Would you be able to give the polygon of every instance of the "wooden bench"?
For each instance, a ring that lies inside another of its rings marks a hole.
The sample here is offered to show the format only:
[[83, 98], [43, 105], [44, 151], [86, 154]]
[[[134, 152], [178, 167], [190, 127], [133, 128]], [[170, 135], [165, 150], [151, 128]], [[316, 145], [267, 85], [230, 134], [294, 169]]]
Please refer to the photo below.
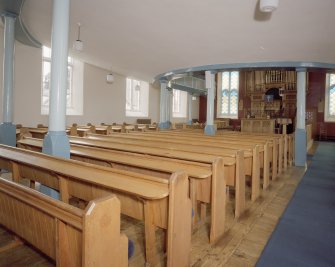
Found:
[[32, 183], [37, 182], [59, 191], [62, 202], [68, 202], [70, 197], [74, 197], [88, 201], [114, 193], [121, 202], [121, 213], [139, 220], [144, 220], [146, 261], [153, 266], [157, 263], [155, 244], [156, 240], [155, 232], [157, 226], [166, 230], [167, 240], [167, 266], [177, 266], [179, 262], [183, 266], [188, 266], [191, 238], [191, 202], [188, 196], [189, 185], [187, 175], [183, 172], [174, 173], [170, 179], [166, 179], [114, 169], [82, 162], [55, 157], [32, 151], [0, 145], [0, 168], [10, 170], [13, 174], [13, 179], [16, 183], [22, 178], [30, 179]]
[[[219, 145], [223, 147], [231, 148], [252, 149], [254, 150], [255, 146], [260, 146], [259, 152], [260, 158], [260, 166], [263, 170], [263, 189], [267, 189], [269, 182], [269, 178], [270, 164], [274, 165], [273, 164], [273, 157], [277, 163], [278, 154], [278, 148], [277, 141], [271, 142], [268, 140], [246, 140], [242, 138], [236, 138], [230, 137], [226, 138], [216, 138], [213, 136], [209, 136], [201, 134], [193, 134], [189, 132], [183, 132], [164, 131], [166, 132], [150, 133], [141, 134], [139, 133], [132, 133], [131, 136], [138, 136], [149, 139], [165, 138], [169, 137], [169, 142], [177, 142], [177, 140], [192, 144], [206, 143], [206, 145], [210, 145], [215, 146]], [[275, 164], [272, 170], [272, 179], [275, 179], [277, 175], [277, 164]]]
[[[102, 148], [112, 150], [124, 151], [149, 155], [153, 155], [162, 157], [192, 161], [196, 162], [213, 164], [213, 157], [219, 156], [203, 153], [186, 151], [172, 150], [156, 147], [149, 147], [137, 145], [108, 142], [104, 141], [77, 137], [70, 137], [70, 143], [75, 144]], [[235, 198], [235, 217], [237, 218], [245, 211], [245, 180], [244, 155], [243, 151], [237, 151], [230, 156], [234, 161], [233, 165], [225, 165], [224, 172], [224, 177], [225, 177], [227, 186], [234, 187], [236, 191]]]
[[[223, 140], [218, 140], [199, 138], [198, 137], [194, 138], [191, 136], [184, 137], [175, 134], [170, 136], [167, 132], [163, 135], [158, 132], [157, 133], [131, 134], [132, 135], [118, 134], [114, 134], [109, 136], [105, 136], [90, 134], [86, 137], [91, 138], [97, 138], [103, 140], [108, 140], [120, 138], [122, 139], [141, 140], [141, 144], [145, 143], [146, 141], [150, 141], [150, 145], [153, 141], [168, 143], [190, 145], [194, 147], [204, 146], [206, 147], [218, 147], [222, 148], [222, 152], [225, 149], [230, 149], [234, 150], [238, 149], [243, 150], [246, 152], [252, 153], [252, 162], [244, 166], [249, 166], [246, 170], [246, 175], [252, 176], [252, 191], [251, 198], [254, 202], [259, 196], [260, 177], [260, 168], [263, 168], [263, 176], [264, 180], [263, 187], [265, 190], [268, 186], [269, 182], [269, 167], [270, 163], [268, 144], [266, 143], [261, 146], [257, 144], [245, 144], [237, 142], [234, 143], [230, 142], [223, 142]], [[169, 138], [165, 137], [169, 136]]]
[[[238, 151], [242, 150], [244, 153], [244, 174], [252, 176], [252, 198], [253, 200], [257, 199], [260, 193], [259, 186], [260, 188], [260, 178], [259, 147], [256, 146], [254, 151], [250, 148], [233, 147], [227, 148], [218, 144], [214, 145], [209, 145], [205, 143], [195, 142], [190, 145], [183, 142], [175, 142], [172, 140], [167, 138], [157, 141], [152, 140], [136, 139], [127, 139], [127, 135], [112, 135], [108, 136], [98, 135], [87, 135], [88, 138], [98, 140], [102, 140], [115, 143], [135, 145], [142, 146], [159, 148], [173, 150], [177, 150], [189, 152], [193, 152], [201, 154], [206, 154], [218, 156], [223, 157], [230, 157], [235, 158]], [[233, 183], [229, 185], [234, 186]]]
[[266, 135], [268, 134], [260, 135], [256, 135], [248, 133], [232, 132], [226, 131], [222, 132], [218, 132], [218, 135], [213, 136], [209, 136], [205, 135], [201, 132], [195, 131], [194, 130], [190, 131], [169, 131], [161, 132], [161, 134], [168, 135], [190, 137], [197, 137], [199, 141], [201, 137], [202, 139], [219, 141], [234, 140], [240, 142], [244, 141], [245, 142], [257, 144], [261, 144], [268, 141], [269, 145], [268, 148], [270, 149], [269, 156], [270, 163], [272, 164], [272, 179], [275, 179], [282, 171], [282, 166], [285, 169], [285, 152], [287, 148], [284, 136], [276, 135]]
[[0, 223], [4, 226], [54, 260], [57, 266], [121, 266], [125, 267], [128, 266], [128, 240], [126, 236], [120, 233], [120, 204], [118, 199], [114, 195], [107, 196], [90, 201], [85, 210], [74, 207], [60, 201], [44, 195], [37, 191], [19, 184], [0, 178]]
[[[226, 183], [224, 177], [224, 165], [229, 166], [234, 165], [235, 161], [230, 158], [225, 158], [213, 157], [212, 162], [207, 164], [176, 159], [165, 158], [140, 154], [119, 151], [115, 151], [85, 146], [75, 145], [71, 144], [71, 159], [78, 160], [110, 167], [148, 174], [165, 178], [169, 178], [172, 173], [182, 170], [186, 172], [190, 179], [190, 196], [194, 213], [194, 224], [198, 221], [198, 203], [211, 203], [211, 219], [210, 242], [213, 243], [219, 239], [224, 233], [226, 190]], [[41, 139], [27, 138], [18, 141], [18, 146], [22, 148], [28, 149], [40, 152], [43, 144]], [[201, 219], [204, 219], [204, 214], [202, 214]], [[206, 210], [202, 208], [201, 211]]]

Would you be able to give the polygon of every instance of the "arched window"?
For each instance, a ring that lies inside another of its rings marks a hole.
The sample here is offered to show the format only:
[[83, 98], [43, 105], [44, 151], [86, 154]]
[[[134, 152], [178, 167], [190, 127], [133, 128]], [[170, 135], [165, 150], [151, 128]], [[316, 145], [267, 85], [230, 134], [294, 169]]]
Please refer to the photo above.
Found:
[[218, 81], [217, 104], [217, 117], [222, 118], [238, 118], [238, 100], [239, 78], [239, 72], [235, 71], [230, 72], [223, 72], [219, 74]]

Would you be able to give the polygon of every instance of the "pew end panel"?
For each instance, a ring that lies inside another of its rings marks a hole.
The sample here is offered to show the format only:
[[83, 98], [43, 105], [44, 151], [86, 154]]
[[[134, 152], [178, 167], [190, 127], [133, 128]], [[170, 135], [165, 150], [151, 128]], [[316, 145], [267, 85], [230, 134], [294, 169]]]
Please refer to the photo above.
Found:
[[169, 188], [170, 192], [169, 197], [169, 206], [170, 206], [169, 212], [167, 238], [167, 251], [168, 249], [167, 264], [168, 267], [178, 266], [185, 267], [190, 265], [191, 238], [192, 204], [189, 195], [189, 183], [188, 178], [185, 172], [178, 172], [173, 174], [170, 180]]
[[[117, 198], [111, 195], [105, 198], [98, 199], [90, 202], [85, 211], [52, 198], [32, 189], [16, 183], [0, 178], [0, 223], [8, 229], [12, 231], [52, 259], [55, 260], [57, 266], [102, 266], [100, 263], [111, 266], [128, 266], [128, 261], [127, 257], [128, 245], [127, 239], [124, 235], [120, 235], [120, 204]], [[104, 234], [100, 235], [103, 230]]]
[[[84, 211], [83, 234], [83, 265], [91, 267], [98, 266], [104, 266], [106, 263], [106, 258], [112, 260], [114, 266], [128, 266], [128, 238], [123, 234], [120, 235], [120, 202], [116, 196], [106, 196], [108, 197], [101, 198], [91, 201]], [[119, 243], [113, 250], [109, 245], [114, 243]]]

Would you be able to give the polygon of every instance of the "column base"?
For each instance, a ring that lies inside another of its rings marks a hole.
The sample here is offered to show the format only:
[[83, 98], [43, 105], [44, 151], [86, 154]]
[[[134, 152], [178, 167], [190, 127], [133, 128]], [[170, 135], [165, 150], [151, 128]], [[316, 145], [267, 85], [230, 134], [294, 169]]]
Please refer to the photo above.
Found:
[[12, 146], [15, 147], [16, 145], [16, 125], [10, 122], [5, 122], [0, 124], [0, 143], [6, 145]]
[[192, 119], [191, 121], [190, 119], [187, 123], [187, 125], [192, 125], [193, 123]]
[[206, 125], [204, 131], [206, 135], [215, 135], [216, 131], [214, 125]]
[[42, 152], [46, 154], [65, 158], [69, 159], [70, 157], [70, 145], [68, 137], [65, 131], [49, 131], [45, 137], [43, 141], [43, 147]]
[[298, 127], [295, 131], [295, 166], [305, 167], [306, 166], [307, 158], [307, 146], [306, 141], [307, 143], [306, 130], [304, 129], [298, 129]]
[[[45, 137], [43, 141], [43, 147], [42, 152], [46, 154], [55, 156], [69, 159], [70, 157], [70, 145], [68, 137], [65, 131], [49, 131]], [[45, 186], [41, 185], [39, 191], [56, 199], [60, 198], [59, 192], [55, 190]]]
[[171, 125], [171, 122], [160, 122], [158, 126], [160, 130], [161, 129], [170, 129]]

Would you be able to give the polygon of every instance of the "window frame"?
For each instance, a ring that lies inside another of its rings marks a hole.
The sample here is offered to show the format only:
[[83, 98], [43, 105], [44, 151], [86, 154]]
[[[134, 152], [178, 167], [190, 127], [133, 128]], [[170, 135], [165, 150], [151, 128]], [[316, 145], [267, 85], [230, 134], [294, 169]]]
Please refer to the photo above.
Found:
[[[68, 64], [67, 68], [68, 70], [67, 81], [66, 104], [66, 115], [83, 115], [83, 63], [71, 57], [68, 57]], [[42, 48], [42, 67], [41, 82], [42, 80], [41, 89], [41, 115], [49, 115], [50, 96], [51, 84], [51, 48], [44, 46]], [[45, 68], [45, 63], [49, 64], [50, 72], [49, 82], [49, 86], [48, 90], [45, 90], [45, 73], [44, 66]], [[46, 103], [44, 103], [44, 97], [48, 98]], [[76, 86], [74, 86], [74, 80], [76, 80]]]
[[[238, 114], [239, 92], [239, 79], [240, 75], [238, 71], [227, 71], [223, 72], [219, 72], [218, 78], [217, 89], [217, 118], [223, 118], [238, 119]], [[226, 73], [228, 73], [229, 77], [229, 83], [228, 88], [222, 88], [223, 84], [222, 83], [222, 76]], [[228, 98], [227, 103], [228, 106], [224, 109], [228, 111], [227, 112], [223, 112], [223, 105], [222, 101], [224, 92]], [[237, 73], [237, 88], [232, 88], [232, 73]], [[232, 99], [236, 94], [236, 113], [233, 113], [231, 109], [232, 109]]]
[[187, 113], [188, 97], [188, 93], [184, 91], [175, 89], [172, 89], [172, 118], [187, 118]]
[[[333, 114], [334, 115], [330, 114], [330, 92], [331, 90], [335, 90], [335, 73], [327, 73], [326, 76], [325, 96], [324, 115], [324, 121], [327, 122], [335, 122], [335, 113]], [[330, 84], [331, 76], [332, 74], [334, 78], [334, 83], [332, 84]], [[335, 95], [335, 92], [334, 93]], [[334, 104], [335, 106], [335, 103]]]
[[148, 117], [149, 109], [149, 84], [148, 82], [128, 77], [126, 79], [126, 85], [125, 108], [125, 116], [128, 117]]

